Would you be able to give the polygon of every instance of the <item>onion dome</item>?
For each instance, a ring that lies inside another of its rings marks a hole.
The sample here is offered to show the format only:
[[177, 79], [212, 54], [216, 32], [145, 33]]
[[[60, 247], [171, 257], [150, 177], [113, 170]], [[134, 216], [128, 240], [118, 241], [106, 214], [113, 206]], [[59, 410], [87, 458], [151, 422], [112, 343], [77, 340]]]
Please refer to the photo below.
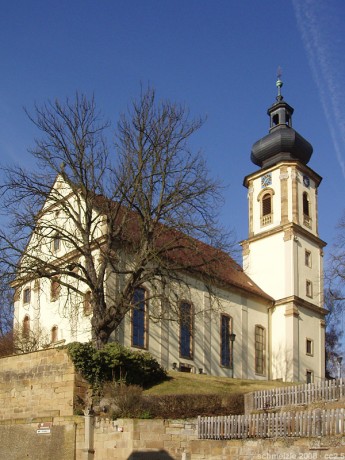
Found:
[[269, 167], [281, 161], [298, 161], [306, 165], [310, 160], [313, 150], [312, 145], [297, 132], [292, 127], [292, 116], [294, 109], [284, 101], [280, 91], [283, 84], [279, 75], [276, 84], [278, 90], [278, 94], [276, 98], [276, 102], [269, 108], [267, 112], [270, 118], [270, 125], [269, 134], [254, 143], [251, 153], [251, 161], [255, 164], [263, 168]]

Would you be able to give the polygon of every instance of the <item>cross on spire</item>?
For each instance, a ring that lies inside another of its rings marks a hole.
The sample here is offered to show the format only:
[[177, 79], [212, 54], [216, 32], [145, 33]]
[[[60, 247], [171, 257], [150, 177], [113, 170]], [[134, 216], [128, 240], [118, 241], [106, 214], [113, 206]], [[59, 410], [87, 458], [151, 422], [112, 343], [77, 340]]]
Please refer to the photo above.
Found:
[[282, 70], [280, 66], [279, 66], [277, 70], [277, 78], [276, 85], [278, 90], [278, 94], [276, 98], [277, 101], [279, 101], [283, 100], [283, 97], [281, 93], [281, 88], [283, 85], [283, 83], [281, 79], [282, 74]]

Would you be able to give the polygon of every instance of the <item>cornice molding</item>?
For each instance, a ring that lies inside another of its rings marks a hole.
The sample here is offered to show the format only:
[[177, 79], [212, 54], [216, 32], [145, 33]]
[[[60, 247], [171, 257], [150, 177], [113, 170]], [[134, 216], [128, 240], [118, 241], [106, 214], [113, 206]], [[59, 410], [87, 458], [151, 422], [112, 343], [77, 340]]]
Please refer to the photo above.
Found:
[[294, 236], [298, 236], [298, 235], [306, 237], [312, 241], [321, 248], [326, 247], [327, 243], [318, 237], [302, 227], [300, 225], [293, 222], [288, 223], [283, 225], [279, 225], [269, 230], [264, 231], [249, 238], [239, 243], [243, 246], [246, 243], [250, 244], [251, 243], [271, 236], [282, 232], [286, 235], [291, 235], [291, 238], [284, 236], [285, 241], [292, 238]]
[[317, 188], [322, 181], [322, 177], [309, 167], [307, 165], [303, 165], [301, 162], [295, 161], [282, 161], [270, 167], [261, 169], [244, 177], [243, 184], [246, 188], [248, 188], [250, 181], [254, 180], [264, 174], [266, 174], [280, 168], [284, 165], [291, 167], [295, 166], [301, 173], [309, 175], [311, 179], [315, 182]]
[[312, 311], [324, 316], [328, 314], [328, 310], [327, 310], [312, 303], [303, 299], [298, 296], [290, 296], [285, 298], [279, 299], [274, 302], [273, 308], [283, 306], [288, 304], [293, 311], [297, 311], [295, 309], [304, 308], [308, 310]]

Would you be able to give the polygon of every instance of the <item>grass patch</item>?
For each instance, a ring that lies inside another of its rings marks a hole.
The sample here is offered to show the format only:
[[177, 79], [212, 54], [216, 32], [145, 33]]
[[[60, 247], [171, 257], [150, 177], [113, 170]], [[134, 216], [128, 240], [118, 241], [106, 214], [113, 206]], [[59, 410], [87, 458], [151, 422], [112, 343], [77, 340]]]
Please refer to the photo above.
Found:
[[278, 381], [266, 381], [244, 380], [171, 371], [167, 374], [169, 379], [144, 390], [140, 387], [108, 384], [103, 388], [105, 399], [100, 406], [107, 406], [105, 412], [112, 417], [122, 417], [176, 419], [194, 418], [198, 416], [238, 415], [244, 413], [244, 397], [245, 393], [285, 386], [289, 384]]
[[143, 392], [144, 395], [171, 395], [194, 394], [209, 394], [228, 395], [232, 393], [243, 394], [260, 390], [264, 390], [291, 385], [287, 382], [275, 381], [268, 381], [248, 380], [234, 379], [230, 378], [179, 372], [168, 372], [168, 380], [153, 386]]

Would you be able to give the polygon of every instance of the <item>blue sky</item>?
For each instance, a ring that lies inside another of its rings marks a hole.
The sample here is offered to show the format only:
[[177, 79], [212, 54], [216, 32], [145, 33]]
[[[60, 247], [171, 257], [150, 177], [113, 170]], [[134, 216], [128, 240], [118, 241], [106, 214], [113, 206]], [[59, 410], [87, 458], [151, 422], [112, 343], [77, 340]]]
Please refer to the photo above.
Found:
[[286, 101], [295, 108], [293, 123], [295, 129], [312, 143], [315, 150], [309, 166], [324, 178], [319, 190], [319, 235], [331, 246], [336, 233], [335, 228], [344, 210], [345, 158], [345, 101], [344, 78], [345, 74], [344, 45], [345, 2], [341, 0], [305, 0], [277, 1], [269, 0], [97, 0], [0, 0], [0, 154], [2, 163], [19, 162], [30, 167], [30, 157], [27, 151], [38, 134], [24, 113], [23, 106], [30, 111], [35, 103], [41, 104], [50, 99], [72, 97], [76, 90], [90, 95], [94, 93], [99, 107], [115, 124], [118, 116], [139, 93], [141, 83], [155, 86], [159, 98], [185, 103], [194, 115], [207, 116], [207, 121], [193, 141], [194, 146], [203, 150], [212, 175], [218, 177], [228, 186], [224, 193], [225, 203], [221, 216], [222, 224], [235, 230], [239, 241], [247, 238], [247, 205], [246, 190], [242, 185], [243, 177], [258, 168], [250, 162], [251, 145], [268, 132], [269, 120], [265, 110], [275, 101], [277, 68], [281, 65], [284, 84], [282, 92]]

